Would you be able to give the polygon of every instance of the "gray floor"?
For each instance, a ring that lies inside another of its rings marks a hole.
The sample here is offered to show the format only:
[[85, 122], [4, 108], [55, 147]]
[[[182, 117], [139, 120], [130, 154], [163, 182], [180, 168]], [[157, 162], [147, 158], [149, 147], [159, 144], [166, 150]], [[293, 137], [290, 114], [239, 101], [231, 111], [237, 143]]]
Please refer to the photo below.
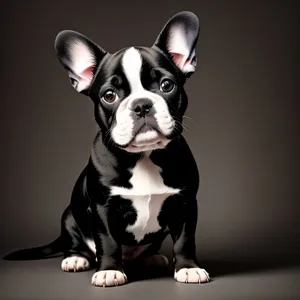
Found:
[[290, 264], [259, 264], [240, 262], [203, 262], [203, 266], [210, 272], [212, 279], [211, 283], [199, 285], [188, 285], [175, 282], [170, 273], [163, 273], [160, 277], [139, 279], [126, 285], [113, 288], [96, 288], [90, 284], [93, 271], [78, 273], [65, 273], [60, 270], [60, 258], [39, 261], [11, 262], [0, 260], [0, 299], [61, 299], [83, 300], [88, 299], [144, 299], [203, 299], [207, 300], [212, 299], [240, 299], [300, 299], [300, 266]]

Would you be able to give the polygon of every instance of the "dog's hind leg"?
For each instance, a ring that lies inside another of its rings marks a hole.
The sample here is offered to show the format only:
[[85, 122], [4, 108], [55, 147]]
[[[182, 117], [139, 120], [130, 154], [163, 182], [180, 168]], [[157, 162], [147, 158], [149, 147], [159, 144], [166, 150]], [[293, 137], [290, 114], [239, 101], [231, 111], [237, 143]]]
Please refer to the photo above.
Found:
[[62, 234], [64, 238], [68, 240], [69, 247], [64, 249], [64, 259], [62, 260], [61, 267], [62, 270], [68, 272], [75, 272], [87, 270], [94, 264], [95, 260], [95, 255], [92, 251], [86, 244], [84, 240], [82, 231], [79, 228], [74, 218], [70, 207], [68, 207], [64, 215], [63, 222], [64, 228], [62, 228]]

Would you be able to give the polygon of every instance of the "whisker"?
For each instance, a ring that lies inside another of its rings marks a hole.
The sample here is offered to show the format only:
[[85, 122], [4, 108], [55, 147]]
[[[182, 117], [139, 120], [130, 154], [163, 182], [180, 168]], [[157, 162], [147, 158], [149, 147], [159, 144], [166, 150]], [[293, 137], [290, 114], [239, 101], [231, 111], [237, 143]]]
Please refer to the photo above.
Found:
[[187, 132], [188, 132], [188, 128], [185, 124], [178, 121], [179, 120], [173, 120], [175, 121], [175, 125], [174, 130], [177, 134], [180, 130], [180, 127], [184, 128], [182, 129], [185, 130]]
[[184, 124], [184, 120], [182, 123], [183, 124], [187, 127], [185, 128], [188, 128], [188, 126], [185, 122]]
[[193, 122], [194, 123], [196, 122], [191, 118], [185, 115], [183, 115], [183, 118], [185, 118]]
[[175, 126], [173, 130], [176, 132], [174, 133], [180, 133], [181, 132], [180, 128], [181, 126], [184, 130], [185, 129], [179, 121], [175, 120]]
[[188, 132], [188, 127], [183, 123], [182, 122], [182, 126], [185, 131]]

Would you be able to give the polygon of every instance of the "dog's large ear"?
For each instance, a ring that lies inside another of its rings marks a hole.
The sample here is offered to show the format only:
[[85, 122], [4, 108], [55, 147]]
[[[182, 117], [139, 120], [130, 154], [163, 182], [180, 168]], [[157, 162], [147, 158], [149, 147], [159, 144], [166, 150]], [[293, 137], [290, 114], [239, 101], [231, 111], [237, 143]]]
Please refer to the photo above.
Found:
[[199, 32], [199, 22], [198, 18], [193, 12], [183, 11], [173, 16], [165, 25], [161, 31], [154, 44], [154, 46], [158, 47], [165, 53], [171, 57], [173, 61], [176, 65], [183, 73], [186, 77], [190, 77], [195, 71], [197, 62], [196, 53], [196, 46], [198, 38]]
[[58, 34], [55, 40], [54, 46], [58, 59], [67, 71], [69, 76], [70, 82], [77, 92], [87, 95], [98, 66], [107, 52], [100, 47], [91, 40], [83, 35], [77, 32], [69, 30], [64, 30]]

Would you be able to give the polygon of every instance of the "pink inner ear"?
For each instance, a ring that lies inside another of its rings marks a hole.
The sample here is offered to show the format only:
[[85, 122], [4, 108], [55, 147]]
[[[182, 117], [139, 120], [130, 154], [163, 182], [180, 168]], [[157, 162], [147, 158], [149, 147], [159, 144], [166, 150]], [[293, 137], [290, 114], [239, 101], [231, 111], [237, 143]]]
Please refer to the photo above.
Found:
[[174, 63], [179, 66], [182, 64], [182, 61], [184, 57], [182, 54], [178, 53], [171, 53]]
[[94, 66], [91, 66], [87, 68], [81, 72], [79, 73], [81, 74], [79, 74], [81, 78], [85, 81], [91, 82], [93, 78], [93, 74]]
[[191, 63], [191, 60], [188, 60], [188, 59], [184, 61], [185, 57], [183, 54], [177, 53], [171, 53], [173, 60], [178, 67], [181, 68], [182, 68]]

